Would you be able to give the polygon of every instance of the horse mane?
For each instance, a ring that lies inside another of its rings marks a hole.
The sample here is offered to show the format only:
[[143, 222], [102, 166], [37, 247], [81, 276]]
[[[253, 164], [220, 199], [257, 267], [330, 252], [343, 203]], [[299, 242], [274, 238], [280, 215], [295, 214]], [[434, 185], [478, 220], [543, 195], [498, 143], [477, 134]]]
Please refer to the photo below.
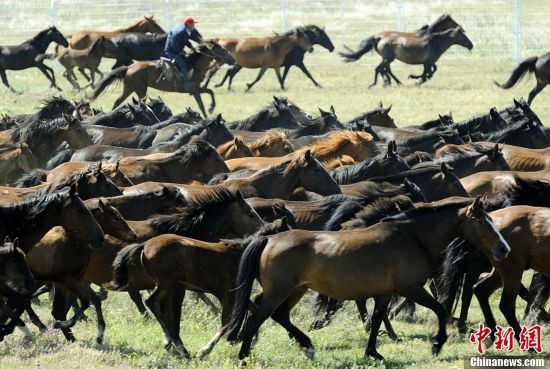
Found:
[[269, 146], [275, 142], [281, 140], [285, 140], [286, 136], [284, 132], [278, 131], [269, 131], [264, 136], [259, 139], [248, 144], [249, 148], [253, 151], [258, 149], [263, 146]]
[[310, 149], [312, 154], [319, 158], [323, 157], [325, 161], [329, 157], [331, 157], [340, 151], [343, 147], [349, 143], [352, 143], [355, 147], [359, 146], [362, 142], [374, 142], [372, 135], [366, 132], [344, 130], [342, 131], [338, 131], [330, 135], [329, 137], [321, 139], [312, 144], [301, 149], [300, 153]]
[[216, 150], [212, 145], [198, 137], [193, 137], [188, 143], [177, 150], [170, 156], [159, 159], [153, 160], [160, 163], [169, 162], [173, 160], [180, 160], [183, 162], [187, 162], [195, 158], [204, 156], [208, 155]]
[[452, 202], [440, 203], [426, 203], [412, 208], [393, 216], [385, 217], [380, 220], [382, 222], [386, 222], [406, 220], [411, 220], [415, 218], [427, 215], [430, 215], [440, 211], [444, 211], [454, 209], [458, 210], [472, 203], [475, 199], [467, 199], [465, 200]]
[[274, 115], [273, 112], [274, 109], [272, 108], [264, 108], [250, 116], [239, 121], [231, 122], [230, 125], [232, 129], [241, 130], [248, 130], [252, 128], [256, 124], [260, 122], [269, 118]]
[[375, 109], [362, 113], [359, 115], [346, 122], [346, 124], [353, 124], [357, 122], [364, 121], [366, 120], [368, 123], [368, 116], [378, 113], [381, 113], [385, 111], [385, 109], [381, 107], [376, 107]]
[[205, 186], [199, 191], [191, 191], [186, 198], [187, 203], [183, 210], [177, 214], [156, 216], [152, 221], [151, 225], [163, 233], [184, 234], [192, 234], [200, 227], [208, 224], [204, 223], [209, 220], [204, 218], [208, 215], [214, 215], [219, 214], [218, 210], [237, 200], [237, 195], [220, 184], [215, 186]]
[[434, 165], [439, 165], [443, 163], [452, 163], [456, 161], [471, 158], [478, 158], [483, 156], [488, 155], [493, 148], [480, 148], [476, 150], [469, 149], [471, 150], [450, 149], [440, 156], [439, 157], [427, 162], [422, 162], [416, 165], [416, 168], [425, 166]]
[[390, 182], [396, 179], [401, 179], [412, 176], [427, 173], [438, 173], [441, 171], [441, 167], [438, 165], [431, 164], [433, 165], [426, 165], [417, 167], [413, 167], [412, 169], [398, 173], [392, 174], [390, 175], [374, 177], [368, 180], [378, 182], [383, 182], [387, 181]]
[[23, 44], [31, 44], [41, 38], [45, 34], [54, 28], [56, 27], [50, 27], [43, 30], [39, 31], [36, 35], [29, 39], [23, 42]]
[[12, 141], [17, 142], [25, 141], [31, 148], [34, 144], [38, 144], [53, 133], [63, 128], [68, 125], [67, 121], [62, 117], [60, 118], [53, 119], [47, 122], [41, 121], [34, 121], [25, 127], [16, 127], [11, 133], [11, 137]]
[[19, 202], [4, 205], [0, 205], [0, 219], [2, 219], [2, 224], [6, 231], [13, 233], [12, 236], [33, 229], [36, 224], [38, 217], [50, 206], [62, 207], [71, 196], [67, 190], [64, 190], [44, 195], [31, 197]]
[[472, 139], [476, 141], [482, 141], [499, 142], [511, 133], [523, 130], [531, 121], [529, 120], [525, 120], [515, 123], [511, 124], [506, 127], [493, 132], [485, 133], [475, 132], [471, 133]]

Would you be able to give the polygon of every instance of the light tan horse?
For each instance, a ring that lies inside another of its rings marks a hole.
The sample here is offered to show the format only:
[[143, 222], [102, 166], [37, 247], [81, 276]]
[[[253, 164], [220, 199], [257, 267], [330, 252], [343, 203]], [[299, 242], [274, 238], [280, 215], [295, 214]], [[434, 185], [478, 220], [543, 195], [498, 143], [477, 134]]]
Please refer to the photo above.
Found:
[[[149, 17], [146, 17], [127, 27], [111, 31], [96, 31], [84, 30], [67, 37], [69, 45], [72, 49], [78, 49], [80, 50], [85, 49], [91, 45], [95, 40], [102, 36], [103, 36], [109, 39], [121, 33], [129, 32], [154, 33], [166, 33], [156, 22], [152, 16]], [[114, 55], [107, 53], [106, 57], [114, 57]]]
[[248, 145], [254, 156], [261, 157], [277, 157], [286, 155], [292, 153], [294, 149], [291, 142], [287, 139], [285, 134], [282, 132], [267, 132], [265, 136], [250, 143]]
[[256, 156], [252, 152], [248, 145], [243, 142], [242, 136], [237, 136], [233, 139], [217, 147], [217, 152], [222, 156], [224, 160], [239, 158], [247, 157], [251, 157]]
[[239, 67], [252, 68], [260, 68], [260, 72], [254, 81], [247, 84], [246, 92], [251, 89], [263, 76], [267, 69], [274, 68], [279, 80], [281, 80], [280, 68], [283, 64], [286, 56], [295, 46], [310, 51], [312, 50], [312, 43], [304, 31], [300, 29], [297, 29], [289, 35], [259, 38], [247, 38], [243, 39], [233, 38], [223, 38], [219, 40], [220, 45], [230, 52]]
[[33, 154], [29, 149], [28, 145], [24, 143], [17, 144], [10, 144], [0, 147], [0, 182], [5, 183], [10, 183], [23, 173], [28, 172], [37, 166], [35, 158]]
[[330, 162], [336, 166], [340, 166], [339, 162], [334, 160], [346, 155], [357, 161], [361, 161], [378, 154], [378, 148], [373, 139], [372, 135], [366, 132], [344, 131], [336, 131], [327, 138], [320, 140], [316, 143], [281, 157], [272, 157], [266, 158], [262, 157], [234, 159], [226, 161], [227, 166], [233, 171], [244, 169], [259, 170], [266, 168], [270, 166], [279, 164], [287, 160], [297, 157], [305, 152], [309, 150], [321, 163], [325, 164]]

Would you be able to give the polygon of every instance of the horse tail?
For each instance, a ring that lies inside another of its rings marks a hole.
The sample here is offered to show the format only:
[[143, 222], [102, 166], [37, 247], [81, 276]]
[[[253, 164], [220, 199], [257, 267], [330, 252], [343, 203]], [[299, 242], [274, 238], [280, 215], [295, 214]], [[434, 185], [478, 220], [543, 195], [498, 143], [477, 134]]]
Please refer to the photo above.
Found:
[[450, 243], [446, 249], [442, 268], [442, 272], [439, 278], [441, 290], [441, 296], [440, 300], [449, 314], [452, 310], [454, 312], [453, 305], [456, 301], [455, 310], [458, 303], [460, 293], [463, 282], [463, 276], [469, 263], [469, 257], [474, 250], [474, 247], [468, 242], [461, 238], [457, 238]]
[[129, 281], [128, 274], [128, 266], [130, 263], [135, 264], [140, 263], [140, 257], [144, 247], [143, 243], [135, 243], [137, 244], [132, 244], [125, 247], [120, 251], [118, 253], [113, 262], [113, 280], [103, 286], [105, 288], [109, 290], [120, 291], [127, 287]]
[[46, 164], [46, 170], [50, 170], [64, 163], [69, 162], [72, 156], [75, 151], [74, 149], [65, 149], [55, 154]]
[[99, 82], [97, 86], [92, 93], [91, 100], [95, 100], [100, 94], [104, 92], [105, 89], [115, 82], [118, 82], [124, 79], [126, 76], [129, 66], [122, 66], [117, 68], [108, 74]]
[[316, 318], [310, 325], [310, 331], [317, 330], [321, 329], [329, 325], [332, 321], [336, 312], [343, 306], [343, 302], [335, 300], [323, 294], [317, 293], [314, 299], [314, 306]]
[[250, 243], [243, 253], [239, 264], [239, 268], [236, 283], [236, 293], [234, 306], [231, 319], [227, 326], [226, 336], [228, 341], [236, 342], [239, 338], [239, 332], [249, 306], [250, 297], [253, 283], [259, 271], [259, 263], [262, 253], [268, 242], [268, 237], [259, 237]]
[[358, 212], [365, 207], [357, 201], [347, 201], [342, 204], [338, 206], [329, 219], [324, 225], [323, 230], [328, 231], [336, 231], [340, 230], [341, 224], [352, 218]]
[[504, 89], [508, 89], [514, 86], [518, 81], [522, 79], [527, 72], [531, 73], [535, 72], [535, 65], [538, 59], [538, 55], [534, 57], [531, 57], [526, 59], [519, 64], [512, 72], [509, 78], [505, 83], [501, 84], [496, 81], [493, 82], [499, 87]]
[[45, 181], [48, 173], [46, 170], [40, 169], [36, 169], [24, 175], [15, 181], [15, 186], [19, 188], [25, 188], [37, 186], [41, 184], [41, 183]]
[[376, 36], [371, 36], [361, 42], [357, 51], [354, 51], [348, 47], [344, 45], [344, 47], [348, 52], [340, 52], [339, 55], [343, 57], [345, 62], [351, 62], [356, 61], [362, 57], [366, 53], [372, 49], [376, 46], [379, 40]]

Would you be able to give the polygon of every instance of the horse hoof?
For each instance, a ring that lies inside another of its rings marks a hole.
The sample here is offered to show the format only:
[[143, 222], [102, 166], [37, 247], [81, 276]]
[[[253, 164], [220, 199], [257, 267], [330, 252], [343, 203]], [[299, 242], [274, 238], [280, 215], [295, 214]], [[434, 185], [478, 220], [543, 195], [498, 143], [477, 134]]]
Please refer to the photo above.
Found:
[[187, 350], [182, 346], [178, 346], [174, 349], [179, 353], [182, 358], [182, 359], [187, 360], [191, 359], [191, 358]]
[[381, 355], [375, 350], [370, 350], [368, 351], [367, 351], [365, 356], [368, 357], [368, 356], [372, 357], [377, 360], [384, 360], [384, 357]]
[[318, 84], [315, 86], [321, 89], [323, 88], [323, 86], [319, 84]]
[[103, 345], [103, 337], [96, 337], [96, 343], [99, 345]]
[[437, 344], [433, 344], [432, 347], [432, 355], [437, 356], [441, 350], [441, 345]]
[[172, 344], [172, 341], [170, 340], [165, 340], [163, 344], [163, 347], [167, 350], [169, 350]]
[[306, 357], [312, 360], [314, 359], [314, 357], [315, 351], [313, 347], [308, 347], [304, 349], [304, 354], [305, 352]]
[[208, 110], [208, 111], [210, 114], [213, 113], [213, 112], [215, 108], [215, 106], [211, 106]]
[[197, 358], [201, 359], [207, 356], [210, 352], [210, 350], [206, 348], [203, 348], [199, 350], [196, 355]]

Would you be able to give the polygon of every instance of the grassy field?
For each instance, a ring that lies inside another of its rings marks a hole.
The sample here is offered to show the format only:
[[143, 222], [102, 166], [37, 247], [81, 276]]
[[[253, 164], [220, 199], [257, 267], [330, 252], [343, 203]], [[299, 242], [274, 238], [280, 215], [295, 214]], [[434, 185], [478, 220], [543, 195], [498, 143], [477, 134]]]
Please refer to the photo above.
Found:
[[[318, 106], [326, 110], [333, 104], [340, 119], [345, 120], [372, 108], [380, 101], [393, 106], [391, 114], [400, 125], [422, 122], [451, 111], [456, 121], [487, 111], [494, 106], [501, 108], [511, 105], [514, 97], [526, 96], [535, 83], [532, 79], [509, 91], [502, 91], [492, 84], [493, 79], [504, 80], [513, 67], [512, 63], [478, 59], [442, 60], [434, 79], [418, 89], [405, 76], [420, 69], [395, 64], [394, 71], [406, 85], [401, 87], [366, 89], [373, 77], [373, 67], [378, 61], [378, 56], [367, 55], [361, 63], [347, 64], [339, 62], [338, 55], [316, 50], [310, 71], [325, 88], [317, 89], [297, 70], [292, 70], [285, 93], [280, 91], [272, 72], [250, 93], [244, 94], [244, 82], [253, 79], [255, 72], [243, 72], [235, 79], [234, 92], [217, 89], [218, 110], [228, 120], [246, 117], [270, 101], [273, 95], [287, 95], [305, 110], [316, 113]], [[180, 368], [235, 368], [238, 348], [222, 342], [208, 359], [182, 362], [175, 353], [163, 350], [161, 330], [157, 322], [140, 318], [127, 295], [114, 293], [104, 303], [107, 325], [105, 345], [99, 347], [93, 343], [96, 329], [93, 311], [89, 311], [90, 322], [77, 324], [74, 330], [78, 342], [68, 345], [59, 332], [52, 330], [40, 336], [34, 328], [35, 337], [31, 342], [24, 342], [19, 331], [0, 344], [0, 368]], [[475, 354], [474, 346], [456, 332], [456, 328], [449, 328], [450, 339], [436, 359], [430, 353], [429, 337], [436, 332], [435, 315], [422, 308], [418, 308], [416, 323], [408, 323], [397, 318], [395, 328], [403, 342], [393, 344], [385, 334], [379, 338], [379, 352], [387, 358], [385, 363], [363, 358], [367, 337], [361, 325], [353, 304], [348, 303], [330, 327], [309, 334], [317, 351], [315, 360], [309, 361], [280, 327], [268, 321], [261, 329], [260, 340], [253, 351], [249, 367], [254, 368], [463, 368], [463, 359]], [[33, 111], [41, 99], [55, 92], [46, 88], [48, 81], [37, 71], [9, 72], [11, 84], [26, 93], [20, 96], [5, 92], [0, 97], [0, 112], [11, 114]], [[181, 336], [189, 351], [194, 353], [213, 336], [220, 321], [201, 304], [189, 298], [184, 307]], [[188, 95], [166, 94], [150, 90], [151, 97], [160, 95], [175, 113], [181, 111], [187, 106], [197, 107]], [[312, 320], [312, 309], [305, 298], [293, 312], [293, 320], [305, 330]], [[550, 121], [550, 106], [547, 92], [542, 92], [532, 106], [543, 122]], [[120, 91], [120, 86], [101, 97], [94, 105], [108, 109]], [[483, 319], [475, 297], [469, 319], [472, 327]], [[48, 300], [44, 298], [38, 312], [48, 325], [52, 325]], [[491, 301], [498, 321], [505, 326], [505, 321], [498, 309], [498, 294]], [[67, 96], [72, 97], [68, 83], [62, 79], [61, 84]], [[327, 58], [329, 62], [319, 63], [317, 58]], [[518, 312], [522, 311], [524, 304], [518, 301]], [[103, 70], [109, 69], [110, 62], [103, 64]], [[550, 342], [548, 332], [542, 343]]]

